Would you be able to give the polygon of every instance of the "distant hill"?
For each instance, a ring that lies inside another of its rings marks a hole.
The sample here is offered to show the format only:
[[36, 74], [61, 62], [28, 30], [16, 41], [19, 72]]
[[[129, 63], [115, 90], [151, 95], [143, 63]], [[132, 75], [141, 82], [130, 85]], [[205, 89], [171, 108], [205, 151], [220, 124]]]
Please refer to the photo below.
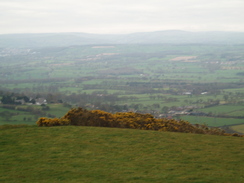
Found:
[[244, 44], [244, 32], [191, 32], [176, 30], [167, 30], [169, 31], [146, 32], [129, 34], [121, 35], [98, 34], [78, 33], [50, 33], [28, 34], [4, 34], [0, 35], [0, 48], [5, 47], [43, 47], [81, 45], [107, 44]]

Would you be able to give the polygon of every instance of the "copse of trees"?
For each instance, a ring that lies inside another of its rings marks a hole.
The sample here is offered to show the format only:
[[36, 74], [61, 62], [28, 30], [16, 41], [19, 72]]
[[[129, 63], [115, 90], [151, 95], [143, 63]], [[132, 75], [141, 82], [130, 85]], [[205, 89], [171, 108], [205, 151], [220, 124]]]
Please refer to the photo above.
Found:
[[204, 125], [193, 125], [186, 121], [182, 120], [168, 119], [164, 118], [162, 119], [158, 119], [154, 118], [151, 114], [143, 114], [131, 112], [120, 112], [114, 114], [99, 110], [88, 110], [81, 108], [73, 108], [65, 114], [62, 118], [56, 118], [52, 119], [48, 118], [41, 118], [36, 122], [38, 126], [61, 126], [65, 125], [86, 126], [109, 127], [126, 128], [148, 130], [164, 131], [177, 132], [189, 133], [206, 134], [216, 135], [235, 136], [242, 136], [237, 134], [228, 134], [223, 130], [219, 128], [210, 128]]
[[2, 103], [5, 104], [12, 104], [16, 105], [20, 104], [20, 102], [16, 102], [14, 97], [10, 95], [6, 95], [8, 96], [3, 96], [1, 100]]

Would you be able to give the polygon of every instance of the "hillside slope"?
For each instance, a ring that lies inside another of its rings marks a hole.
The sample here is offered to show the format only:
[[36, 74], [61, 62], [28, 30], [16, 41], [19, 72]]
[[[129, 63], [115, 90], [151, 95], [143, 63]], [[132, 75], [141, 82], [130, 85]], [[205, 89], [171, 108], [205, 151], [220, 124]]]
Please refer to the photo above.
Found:
[[179, 133], [138, 130], [106, 128], [90, 127], [65, 126], [61, 127], [43, 127], [29, 126], [17, 128], [12, 128], [9, 126], [0, 126], [0, 142], [1, 146], [0, 157], [0, 182], [70, 182], [134, 182], [195, 182], [216, 182], [237, 182], [239, 183], [244, 181], [243, 170], [244, 157], [243, 152], [243, 138]]

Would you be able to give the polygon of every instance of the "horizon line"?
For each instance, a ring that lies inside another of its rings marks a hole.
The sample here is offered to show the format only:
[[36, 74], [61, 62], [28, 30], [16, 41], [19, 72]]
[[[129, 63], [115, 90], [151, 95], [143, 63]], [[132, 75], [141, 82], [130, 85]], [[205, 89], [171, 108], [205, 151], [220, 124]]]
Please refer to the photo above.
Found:
[[81, 32], [67, 32], [69, 31], [65, 32], [33, 32], [17, 33], [0, 33], [0, 35], [12, 35], [35, 34], [69, 34], [73, 33], [73, 34], [77, 33], [84, 34], [103, 35], [125, 35], [141, 33], [146, 33], [163, 32], [171, 32], [175, 31], [182, 32], [201, 33], [206, 32], [223, 32], [240, 33], [244, 33], [244, 31], [228, 31], [222, 30], [224, 31], [219, 30], [207, 31], [190, 31], [178, 29], [167, 29], [165, 30], [146, 31], [142, 31], [127, 33], [97, 33]]

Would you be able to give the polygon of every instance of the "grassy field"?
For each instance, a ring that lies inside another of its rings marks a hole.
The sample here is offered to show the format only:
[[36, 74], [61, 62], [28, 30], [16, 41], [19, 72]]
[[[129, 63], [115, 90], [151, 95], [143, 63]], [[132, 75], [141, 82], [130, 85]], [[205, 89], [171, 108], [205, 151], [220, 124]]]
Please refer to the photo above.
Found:
[[177, 182], [187, 183], [191, 182], [198, 183], [222, 183], [226, 182], [239, 183], [244, 181], [243, 168], [244, 158], [243, 149], [244, 138], [176, 133], [123, 129], [65, 126], [67, 127], [50, 127], [50, 128], [31, 126], [25, 126], [17, 128], [13, 128], [10, 126], [0, 126], [0, 142], [1, 146], [0, 155], [0, 182], [33, 182], [38, 183], [45, 182], [67, 182], [71, 183], [78, 182], [95, 182], [132, 182]]
[[217, 127], [226, 126], [224, 125], [228, 125], [243, 124], [244, 123], [244, 119], [227, 118], [219, 118], [211, 117], [197, 116], [193, 116], [185, 115], [187, 116], [182, 116], [181, 119], [186, 120], [193, 124], [204, 124], [208, 126]]
[[[114, 45], [110, 47], [99, 47], [88, 45], [86, 46], [80, 46], [57, 48], [33, 49], [32, 51], [38, 53], [22, 56], [11, 55], [0, 58], [0, 71], [1, 75], [0, 84], [0, 91], [6, 91], [15, 93], [17, 95], [21, 93], [33, 98], [37, 93], [44, 97], [48, 94], [59, 94], [67, 95], [57, 98], [74, 106], [89, 106], [94, 105], [94, 109], [98, 108], [103, 109], [100, 104], [112, 106], [108, 111], [114, 111], [113, 105], [127, 105], [129, 110], [134, 110], [152, 113], [165, 113], [165, 107], [178, 107], [191, 106], [200, 108], [211, 105], [217, 101], [221, 104], [229, 104], [224, 106], [223, 105], [199, 109], [196, 110], [215, 115], [238, 117], [243, 116], [243, 91], [244, 93], [242, 69], [244, 66], [243, 59], [244, 61], [243, 45], [152, 45]], [[63, 116], [69, 110], [61, 106], [55, 106], [49, 105], [50, 111], [44, 111], [45, 115], [38, 115], [11, 110], [8, 112], [19, 113], [7, 120], [4, 116], [0, 114], [0, 124], [23, 124], [30, 124], [35, 122], [38, 118], [46, 115], [59, 117]], [[218, 126], [244, 123], [239, 119], [229, 119], [203, 118], [189, 117], [189, 121], [193, 123], [205, 123], [212, 126]], [[78, 97], [75, 101], [70, 99], [72, 94], [81, 94], [83, 93], [91, 94], [94, 93], [106, 93], [115, 95], [122, 100], [109, 100], [105, 101], [97, 98], [92, 101], [86, 101]], [[184, 60], [184, 57], [190, 57], [197, 57], [192, 60]], [[134, 99], [123, 100], [123, 97], [133, 97], [138, 97]], [[181, 95], [185, 92], [192, 92], [192, 95]], [[151, 98], [158, 95], [164, 98]], [[0, 108], [0, 113], [7, 110]], [[202, 92], [208, 92], [207, 94], [201, 95]], [[136, 108], [132, 106], [140, 105]]]
[[205, 108], [198, 110], [206, 113], [212, 112], [214, 114], [227, 114], [227, 115], [229, 114], [234, 115], [235, 112], [236, 114], [236, 115], [240, 116], [244, 116], [244, 114], [242, 113], [244, 109], [244, 106], [242, 105], [219, 105], [221, 106], [217, 106], [206, 108]]
[[244, 124], [240, 125], [236, 125], [231, 127], [232, 130], [233, 128], [233, 130], [244, 134]]
[[[0, 113], [3, 112], [7, 112], [5, 111], [12, 113], [13, 115], [7, 120], [0, 114], [0, 125], [4, 125], [7, 124], [11, 125], [18, 124], [23, 124], [34, 125], [36, 121], [39, 117], [45, 117], [45, 115], [34, 115], [33, 113], [25, 111], [26, 112], [12, 109], [7, 109], [0, 106]], [[46, 114], [50, 114], [55, 116], [56, 117], [61, 117], [65, 115], [69, 109], [69, 108], [63, 106], [63, 104], [49, 104], [46, 106], [50, 107], [50, 110], [46, 111], [45, 110]], [[34, 109], [42, 110], [41, 109], [43, 108], [40, 106], [34, 105], [30, 106]], [[26, 108], [29, 106], [24, 105], [22, 106], [18, 106], [18, 108]]]
[[49, 104], [48, 107], [49, 105], [50, 109], [49, 113], [55, 115], [57, 117], [61, 117], [65, 115], [69, 110], [69, 108], [65, 107], [61, 104]]

